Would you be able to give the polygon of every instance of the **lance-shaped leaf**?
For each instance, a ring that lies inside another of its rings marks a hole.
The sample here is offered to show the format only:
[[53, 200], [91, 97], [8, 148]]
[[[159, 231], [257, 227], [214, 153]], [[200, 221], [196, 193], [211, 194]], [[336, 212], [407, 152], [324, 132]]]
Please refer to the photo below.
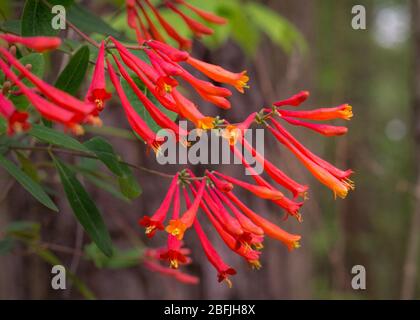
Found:
[[89, 150], [96, 154], [97, 157], [107, 166], [109, 170], [119, 177], [119, 182], [121, 191], [127, 198], [132, 199], [136, 198], [140, 195], [142, 191], [133, 174], [129, 167], [125, 164], [121, 162], [121, 158], [116, 154], [111, 144], [104, 139], [100, 137], [95, 137], [88, 141], [84, 144]]
[[54, 211], [58, 212], [58, 209], [51, 199], [43, 189], [41, 185], [36, 182], [32, 179], [24, 172], [12, 162], [0, 154], [0, 165], [11, 175], [35, 198], [44, 205], [50, 209]]
[[51, 10], [47, 4], [41, 0], [27, 0], [24, 7], [21, 22], [21, 31], [23, 36], [52, 36], [56, 35], [60, 30], [53, 30], [51, 23], [53, 16]]
[[83, 152], [89, 152], [89, 150], [81, 143], [75, 139], [63, 133], [49, 128], [42, 125], [33, 124], [31, 129], [28, 134], [42, 141], [49, 143], [53, 145], [57, 145], [65, 148]]
[[89, 48], [85, 45], [80, 48], [72, 57], [67, 65], [61, 73], [56, 82], [55, 87], [73, 95], [75, 95], [80, 87], [83, 81], [86, 74], [89, 62]]
[[121, 34], [109, 25], [96, 14], [92, 13], [91, 12], [76, 4], [75, 4], [67, 11], [67, 19], [71, 22], [77, 27], [84, 32], [89, 34], [92, 33], [96, 33], [108, 36], [112, 36], [116, 38], [120, 38]]
[[98, 209], [83, 186], [76, 177], [74, 172], [58, 159], [56, 157], [52, 156], [55, 165], [58, 171], [68, 200], [74, 214], [85, 230], [98, 247], [105, 255], [110, 256], [112, 255], [112, 248], [111, 239], [105, 224]]

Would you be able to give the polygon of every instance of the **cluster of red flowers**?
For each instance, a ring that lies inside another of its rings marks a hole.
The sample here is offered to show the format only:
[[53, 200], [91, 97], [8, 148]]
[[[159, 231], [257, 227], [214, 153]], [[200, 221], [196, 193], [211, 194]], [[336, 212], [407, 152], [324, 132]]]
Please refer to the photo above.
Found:
[[[148, 7], [155, 17], [159, 24], [169, 37], [177, 43], [180, 49], [189, 50], [192, 45], [192, 41], [180, 35], [162, 15], [159, 11], [157, 7], [152, 4], [149, 0], [126, 0], [127, 14], [127, 20], [129, 27], [135, 30], [139, 43], [142, 43], [146, 40], [154, 39], [162, 43], [166, 43], [164, 36], [160, 32], [158, 27], [154, 24], [147, 10]], [[192, 18], [180, 10], [179, 6], [185, 7], [192, 11], [200, 18], [208, 23], [217, 24], [226, 24], [227, 20], [211, 13], [200, 9], [183, 0], [174, 0], [170, 1], [164, 1], [164, 6], [168, 8], [179, 16], [185, 23], [195, 36], [199, 38], [205, 35], [209, 35], [213, 34], [213, 30], [200, 22]]]
[[[100, 125], [101, 121], [98, 117], [98, 111], [94, 104], [82, 101], [63, 91], [58, 89], [39, 78], [30, 71], [31, 65], [24, 66], [15, 56], [15, 48], [9, 51], [0, 46], [0, 55], [4, 60], [0, 59], [0, 68], [3, 72], [5, 76], [2, 92], [0, 94], [0, 112], [8, 122], [8, 133], [11, 134], [27, 130], [31, 127], [28, 121], [29, 117], [27, 113], [18, 111], [7, 96], [25, 95], [37, 111], [45, 118], [61, 124], [70, 130], [75, 134], [83, 134], [83, 129], [81, 124], [87, 123], [96, 125]], [[52, 49], [58, 47], [62, 41], [58, 38], [52, 37], [33, 37], [25, 38], [7, 34], [2, 34], [0, 38], [10, 43], [19, 43], [40, 52]], [[23, 79], [27, 79], [35, 88], [30, 87], [24, 83]], [[19, 73], [19, 75], [12, 71], [14, 67]]]
[[[182, 247], [182, 240], [186, 231], [193, 227], [210, 262], [217, 269], [219, 281], [225, 280], [231, 285], [228, 276], [236, 273], [234, 269], [225, 263], [210, 242], [200, 225], [197, 216], [200, 207], [220, 237], [231, 250], [243, 258], [254, 267], [260, 268], [259, 256], [263, 247], [262, 243], [265, 235], [282, 242], [290, 250], [298, 248], [301, 236], [289, 233], [252, 210], [233, 193], [234, 186], [242, 188], [262, 199], [268, 200], [285, 210], [288, 215], [295, 217], [298, 221], [302, 220], [299, 211], [306, 197], [308, 186], [298, 183], [258, 153], [245, 139], [243, 133], [252, 123], [264, 124], [278, 141], [286, 146], [319, 181], [331, 189], [335, 195], [344, 198], [354, 186], [350, 178], [351, 170], [343, 171], [317, 156], [305, 147], [280, 124], [276, 117], [294, 125], [303, 126], [327, 136], [342, 135], [347, 131], [345, 127], [302, 121], [297, 119], [324, 120], [343, 119], [348, 120], [353, 116], [350, 105], [304, 111], [283, 110], [282, 106], [297, 106], [307, 99], [309, 92], [302, 92], [290, 98], [276, 103], [272, 109], [265, 108], [259, 113], [253, 113], [242, 123], [225, 127], [223, 136], [231, 142], [232, 152], [241, 159], [243, 164], [251, 173], [255, 184], [242, 181], [216, 171], [206, 171], [205, 177], [198, 178], [188, 168], [175, 176], [166, 196], [158, 210], [151, 216], [143, 216], [138, 223], [146, 228], [146, 236], [153, 237], [158, 230], [165, 230], [168, 234], [167, 246], [158, 250], [161, 260], [166, 261], [172, 269], [190, 261], [183, 253], [186, 249]], [[289, 198], [275, 186], [254, 171], [238, 147], [239, 143], [263, 165], [265, 173], [276, 183], [288, 190], [294, 198]], [[186, 209], [182, 215], [179, 214], [180, 207], [179, 202], [180, 186], [182, 186]], [[172, 201], [174, 213], [165, 228], [165, 222]], [[195, 198], [191, 204], [190, 194]], [[303, 201], [298, 201], [299, 196]]]
[[[146, 63], [121, 43], [112, 37], [101, 43], [90, 86], [83, 101], [76, 98], [48, 84], [31, 73], [30, 66], [24, 66], [15, 58], [13, 46], [8, 50], [0, 47], [0, 69], [6, 74], [0, 99], [0, 114], [8, 120], [8, 134], [29, 130], [28, 113], [16, 110], [8, 96], [24, 94], [43, 117], [63, 125], [77, 135], [83, 132], [82, 124], [101, 125], [99, 116], [111, 94], [106, 88], [105, 75], [107, 71], [130, 125], [149, 147], [158, 152], [163, 141], [134, 109], [121, 85], [120, 78], [126, 81], [155, 122], [161, 127], [172, 131], [180, 143], [187, 141], [188, 131], [181, 128], [150, 100], [138, 86], [132, 75], [136, 75], [162, 106], [188, 120], [201, 130], [219, 129], [223, 137], [229, 141], [232, 153], [241, 159], [243, 166], [252, 174], [255, 184], [242, 181], [215, 171], [206, 171], [205, 177], [197, 177], [188, 169], [176, 174], [161, 205], [154, 214], [140, 218], [140, 224], [145, 227], [147, 236], [152, 238], [159, 229], [168, 232], [167, 245], [162, 248], [149, 250], [145, 256], [146, 265], [151, 269], [168, 275], [187, 283], [196, 283], [197, 279], [174, 269], [191, 262], [188, 249], [184, 248], [182, 239], [188, 230], [194, 229], [209, 261], [217, 271], [219, 281], [225, 280], [231, 286], [229, 277], [237, 272], [224, 262], [207, 237], [197, 218], [200, 207], [220, 237], [230, 249], [256, 268], [260, 267], [259, 259], [265, 235], [283, 242], [289, 250], [299, 247], [300, 236], [289, 233], [252, 210], [237, 198], [233, 191], [234, 186], [242, 188], [262, 199], [270, 201], [301, 222], [300, 209], [306, 197], [308, 186], [298, 183], [261, 155], [244, 139], [244, 131], [254, 124], [263, 125], [282, 144], [322, 183], [331, 189], [335, 195], [344, 198], [354, 186], [350, 179], [351, 170], [342, 171], [316, 155], [302, 145], [279, 121], [304, 127], [326, 136], [335, 136], [345, 134], [348, 128], [308, 121], [327, 121], [337, 119], [349, 120], [352, 116], [351, 106], [345, 104], [337, 107], [316, 109], [308, 111], [285, 110], [285, 106], [299, 107], [308, 97], [309, 93], [304, 91], [252, 114], [241, 123], [232, 124], [227, 121], [202, 114], [197, 106], [177, 89], [181, 81], [190, 86], [205, 100], [223, 109], [232, 107], [227, 97], [233, 95], [229, 89], [195, 77], [182, 66], [185, 62], [215, 82], [228, 85], [243, 93], [249, 79], [245, 72], [234, 73], [217, 66], [193, 58], [185, 49], [190, 48], [191, 41], [182, 37], [162, 16], [157, 8], [147, 0], [127, 0], [128, 25], [136, 31], [140, 47], [146, 54], [151, 63]], [[197, 36], [211, 34], [212, 30], [183, 13], [179, 7], [183, 6], [208, 22], [222, 24], [226, 20], [197, 8], [182, 0], [164, 1], [165, 6], [180, 16]], [[26, 38], [3, 33], [0, 38], [11, 44], [20, 44], [37, 51], [51, 50], [58, 47], [61, 43], [59, 38], [38, 37]], [[242, 148], [251, 154], [263, 167], [266, 174], [277, 184], [290, 192], [290, 198], [282, 192], [275, 185], [256, 173], [242, 153]], [[180, 45], [178, 50], [167, 43], [160, 32], [160, 28]], [[153, 24], [150, 13], [154, 14], [161, 28]], [[173, 213], [165, 227], [165, 222], [172, 204]], [[181, 214], [181, 195], [184, 200], [186, 210]], [[27, 79], [34, 87], [28, 87], [22, 79]], [[167, 261], [169, 267], [162, 266], [158, 261]]]

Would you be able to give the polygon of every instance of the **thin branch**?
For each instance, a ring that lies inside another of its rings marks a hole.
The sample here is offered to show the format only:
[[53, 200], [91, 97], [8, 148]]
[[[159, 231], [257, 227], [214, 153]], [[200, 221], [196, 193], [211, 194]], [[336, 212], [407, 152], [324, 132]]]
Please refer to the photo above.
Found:
[[[50, 152], [54, 152], [61, 153], [81, 157], [94, 159], [99, 160], [97, 156], [92, 153], [71, 150], [69, 149], [52, 147], [36, 146], [31, 147], [29, 146], [10, 146], [9, 149], [14, 150], [35, 151]], [[168, 174], [160, 172], [156, 170], [150, 169], [143, 166], [132, 164], [124, 161], [120, 161], [121, 164], [124, 164], [135, 169], [160, 176], [165, 178], [169, 178], [171, 179], [175, 177], [175, 175]]]

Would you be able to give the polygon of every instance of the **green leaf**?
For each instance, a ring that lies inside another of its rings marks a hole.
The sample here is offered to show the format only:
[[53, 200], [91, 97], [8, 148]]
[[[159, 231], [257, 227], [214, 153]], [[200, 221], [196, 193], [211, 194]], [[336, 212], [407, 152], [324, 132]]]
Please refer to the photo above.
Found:
[[40, 180], [38, 174], [37, 169], [28, 157], [21, 152], [15, 152], [22, 169], [30, 178], [39, 183]]
[[76, 94], [82, 83], [86, 74], [89, 62], [89, 50], [88, 46], [82, 46], [72, 57], [67, 65], [61, 73], [56, 82], [54, 86], [72, 95]]
[[28, 221], [16, 221], [7, 225], [6, 229], [5, 229], [7, 238], [8, 237], [15, 238], [22, 240], [30, 240], [39, 239], [40, 235], [40, 231], [41, 227], [39, 223]]
[[241, 7], [241, 10], [230, 11], [229, 23], [231, 26], [232, 33], [232, 37], [242, 48], [248, 55], [254, 55], [258, 46], [260, 38], [260, 34], [256, 28], [251, 24], [249, 19]]
[[12, 250], [14, 248], [15, 242], [14, 240], [9, 238], [5, 238], [0, 240], [0, 256], [3, 256], [9, 254]]
[[116, 155], [116, 154], [111, 144], [104, 139], [100, 137], [95, 137], [84, 143], [85, 146], [90, 150], [95, 153], [98, 158], [106, 165], [111, 172], [118, 176], [122, 176], [124, 173], [120, 163], [120, 157]]
[[52, 156], [55, 165], [59, 173], [69, 203], [76, 217], [91, 238], [106, 256], [112, 256], [112, 248], [111, 239], [105, 224], [97, 207], [75, 175], [67, 166], [54, 156]]
[[[135, 110], [143, 119], [154, 132], [157, 132], [162, 129], [153, 119], [145, 108], [141, 101], [138, 98], [134, 91], [129, 84], [125, 79], [121, 78], [121, 84], [124, 91], [130, 103]], [[177, 114], [167, 109], [160, 104], [150, 91], [146, 90], [139, 78], [134, 78], [135, 81], [139, 88], [141, 88], [146, 95], [151, 101], [155, 105], [172, 120], [176, 120]]]
[[51, 9], [41, 0], [27, 0], [24, 7], [22, 15], [21, 26], [21, 31], [23, 36], [53, 36], [58, 34], [59, 30], [54, 30], [51, 25], [51, 22], [53, 18], [53, 14], [51, 13]]
[[56, 145], [70, 149], [83, 152], [89, 152], [89, 150], [81, 143], [75, 139], [63, 133], [46, 127], [38, 124], [33, 124], [31, 129], [28, 134], [40, 140], [51, 144]]
[[306, 43], [301, 33], [288, 21], [286, 19], [267, 7], [261, 4], [253, 2], [249, 2], [244, 6], [244, 10], [247, 14], [252, 25], [253, 25], [258, 29], [263, 32], [276, 44], [285, 50], [286, 53], [290, 53], [295, 46], [304, 51], [306, 47]]
[[80, 172], [87, 180], [88, 181], [97, 187], [109, 193], [116, 198], [126, 202], [128, 202], [128, 198], [119, 191], [115, 185], [115, 184], [96, 176], [89, 172], [85, 171], [80, 171]]
[[103, 268], [116, 269], [127, 268], [131, 267], [138, 266], [141, 259], [143, 253], [141, 248], [134, 248], [126, 250], [121, 250], [115, 247], [113, 251], [114, 253], [112, 257], [107, 257], [100, 252], [95, 244], [91, 243], [92, 244], [86, 245], [84, 250], [88, 259], [92, 260], [98, 268]]
[[124, 173], [123, 174], [118, 180], [122, 194], [126, 196], [129, 199], [134, 199], [141, 195], [142, 191], [142, 189], [128, 166], [124, 164], [121, 164], [121, 167]]
[[[6, 133], [7, 129], [7, 121], [2, 117], [0, 117], [0, 135], [2, 135]], [[3, 153], [3, 145], [0, 145], [0, 153]]]
[[21, 20], [7, 20], [2, 23], [1, 26], [2, 31], [19, 35], [21, 34]]
[[120, 38], [121, 34], [110, 26], [105, 22], [96, 14], [91, 13], [79, 5], [75, 4], [67, 12], [67, 19], [71, 22], [77, 27], [84, 32], [89, 34], [95, 32], [107, 36], [112, 36], [116, 38]]
[[131, 170], [128, 165], [121, 162], [121, 158], [116, 154], [111, 144], [104, 139], [100, 137], [95, 137], [85, 143], [85, 146], [90, 150], [95, 153], [98, 158], [107, 166], [109, 170], [119, 177], [119, 183], [122, 194], [129, 199], [133, 199], [138, 197], [142, 192], [142, 190]]
[[35, 198], [44, 205], [54, 211], [58, 212], [58, 208], [56, 206], [40, 185], [32, 179], [18, 167], [12, 162], [3, 156], [0, 155], [0, 165], [21, 184], [28, 192], [32, 194], [34, 198]]

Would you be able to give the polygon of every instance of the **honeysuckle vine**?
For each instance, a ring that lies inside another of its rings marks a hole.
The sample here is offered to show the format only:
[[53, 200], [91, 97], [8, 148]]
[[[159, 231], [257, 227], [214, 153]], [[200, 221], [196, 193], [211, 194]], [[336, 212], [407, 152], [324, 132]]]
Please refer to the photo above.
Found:
[[[231, 277], [236, 274], [235, 269], [227, 264], [210, 241], [202, 225], [205, 218], [230, 250], [256, 269], [261, 267], [260, 259], [265, 236], [278, 240], [290, 250], [299, 248], [301, 236], [289, 233], [267, 219], [263, 213], [257, 213], [237, 197], [236, 190], [241, 188], [263, 201], [268, 201], [285, 211], [287, 215], [302, 221], [301, 210], [310, 187], [293, 179], [253, 148], [244, 137], [244, 131], [254, 126], [264, 128], [300, 162], [313, 176], [330, 189], [335, 197], [345, 198], [354, 185], [350, 178], [352, 170], [341, 170], [310, 151], [289, 132], [285, 125], [304, 128], [328, 137], [347, 134], [347, 127], [322, 123], [318, 121], [350, 120], [353, 115], [351, 105], [345, 104], [335, 107], [299, 111], [288, 107], [298, 108], [309, 98], [309, 92], [304, 91], [266, 107], [261, 106], [240, 123], [231, 123], [226, 119], [204, 115], [199, 105], [190, 100], [187, 93], [193, 89], [203, 101], [225, 110], [233, 108], [229, 99], [234, 89], [244, 95], [249, 79], [245, 71], [233, 72], [193, 57], [190, 52], [192, 40], [181, 35], [161, 14], [160, 9], [164, 7], [179, 16], [197, 38], [212, 34], [211, 24], [227, 24], [226, 19], [198, 8], [188, 1], [180, 0], [164, 1], [157, 7], [148, 0], [126, 0], [127, 26], [135, 31], [137, 44], [127, 44], [110, 35], [98, 43], [69, 22], [69, 26], [84, 40], [99, 49], [87, 93], [80, 99], [55, 87], [31, 73], [31, 65], [23, 65], [16, 56], [16, 45], [39, 52], [44, 52], [59, 48], [62, 42], [61, 38], [44, 36], [26, 37], [4, 33], [0, 35], [0, 67], [5, 77], [0, 95], [0, 114], [7, 122], [7, 133], [11, 136], [27, 132], [34, 123], [40, 123], [40, 116], [64, 128], [65, 132], [76, 135], [82, 135], [86, 126], [102, 126], [101, 114], [107, 112], [107, 105], [112, 96], [117, 101], [131, 128], [151, 150], [158, 154], [164, 141], [135, 109], [121, 83], [125, 81], [158, 127], [174, 132], [177, 142], [189, 147], [188, 132], [163, 111], [175, 112], [178, 119], [186, 119], [198, 130], [218, 129], [229, 143], [231, 151], [252, 175], [253, 183], [215, 171], [207, 170], [203, 176], [198, 176], [188, 167], [174, 174], [163, 173], [140, 166], [127, 164], [134, 168], [171, 179], [167, 192], [156, 212], [139, 216], [139, 225], [145, 228], [146, 236], [151, 238], [159, 232], [166, 234], [166, 243], [160, 248], [147, 250], [142, 261], [149, 269], [172, 277], [184, 283], [195, 284], [199, 279], [178, 270], [193, 262], [183, 236], [188, 232], [195, 233], [204, 253], [217, 273], [217, 280], [232, 285]], [[12, 146], [11, 150], [25, 150], [64, 153], [79, 157], [99, 159], [96, 154], [46, 146]], [[31, 103], [33, 112], [20, 111], [13, 105], [11, 97], [23, 94]], [[242, 153], [242, 148], [251, 153], [264, 169], [265, 176], [256, 173]], [[158, 107], [145, 92], [145, 87], [164, 109]], [[196, 78], [186, 68], [194, 69], [202, 75]], [[134, 51], [142, 51], [147, 58], [147, 62], [137, 55]], [[108, 79], [114, 90], [107, 88]]]

